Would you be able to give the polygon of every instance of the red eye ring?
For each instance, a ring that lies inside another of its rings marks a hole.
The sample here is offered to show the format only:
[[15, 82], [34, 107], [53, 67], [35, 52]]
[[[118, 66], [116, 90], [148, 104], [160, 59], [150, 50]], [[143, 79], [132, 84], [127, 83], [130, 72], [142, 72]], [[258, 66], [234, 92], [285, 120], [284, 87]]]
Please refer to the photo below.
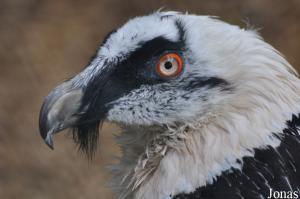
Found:
[[183, 68], [183, 60], [181, 56], [175, 53], [167, 53], [160, 58], [156, 66], [156, 72], [162, 77], [173, 77], [177, 76], [182, 72]]

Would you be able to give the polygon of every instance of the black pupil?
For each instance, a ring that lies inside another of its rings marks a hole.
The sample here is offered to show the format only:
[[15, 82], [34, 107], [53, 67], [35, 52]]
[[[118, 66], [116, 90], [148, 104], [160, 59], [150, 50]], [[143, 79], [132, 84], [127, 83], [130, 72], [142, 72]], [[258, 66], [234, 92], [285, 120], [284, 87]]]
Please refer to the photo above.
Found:
[[170, 61], [166, 61], [168, 62], [165, 62], [164, 67], [168, 70], [172, 68], [172, 63]]

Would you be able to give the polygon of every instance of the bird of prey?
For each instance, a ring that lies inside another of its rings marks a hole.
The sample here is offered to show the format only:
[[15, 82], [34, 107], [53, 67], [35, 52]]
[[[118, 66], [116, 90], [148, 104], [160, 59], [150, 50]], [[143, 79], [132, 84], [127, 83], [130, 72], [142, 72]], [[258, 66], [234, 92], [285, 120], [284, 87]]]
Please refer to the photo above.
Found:
[[254, 29], [244, 29], [224, 22], [215, 17], [184, 14], [170, 11], [164, 12], [159, 11], [149, 15], [134, 18], [106, 36], [93, 59], [80, 73], [53, 89], [46, 98], [41, 109], [39, 122], [41, 136], [49, 146], [53, 147], [53, 134], [68, 128], [73, 129], [73, 138], [80, 148], [92, 157], [96, 148], [99, 131], [104, 120], [120, 125], [122, 132], [116, 139], [122, 150], [122, 155], [119, 162], [110, 169], [113, 174], [111, 185], [120, 199], [253, 199], [275, 197], [285, 194], [286, 198], [300, 194], [300, 138], [299, 134], [300, 122], [300, 81], [295, 70], [280, 53], [262, 39]]

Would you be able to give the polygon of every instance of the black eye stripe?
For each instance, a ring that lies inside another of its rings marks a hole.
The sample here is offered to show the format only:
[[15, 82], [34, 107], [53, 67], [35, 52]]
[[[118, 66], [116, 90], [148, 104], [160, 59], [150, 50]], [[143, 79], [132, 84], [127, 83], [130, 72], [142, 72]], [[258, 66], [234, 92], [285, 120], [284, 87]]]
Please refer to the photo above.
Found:
[[229, 82], [228, 82], [224, 79], [217, 77], [189, 77], [189, 79], [185, 78], [180, 81], [183, 82], [188, 82], [188, 83], [184, 85], [183, 89], [186, 90], [192, 90], [198, 88], [205, 87], [210, 88], [219, 87], [223, 89], [224, 90], [231, 90], [232, 88]]
[[142, 44], [141, 43], [141, 47], [139, 48], [129, 56], [128, 60], [137, 59], [141, 59], [143, 60], [148, 59], [151, 57], [157, 56], [160, 55], [166, 51], [181, 51], [183, 48], [183, 46], [181, 42], [174, 42], [167, 39], [162, 36], [160, 36]]

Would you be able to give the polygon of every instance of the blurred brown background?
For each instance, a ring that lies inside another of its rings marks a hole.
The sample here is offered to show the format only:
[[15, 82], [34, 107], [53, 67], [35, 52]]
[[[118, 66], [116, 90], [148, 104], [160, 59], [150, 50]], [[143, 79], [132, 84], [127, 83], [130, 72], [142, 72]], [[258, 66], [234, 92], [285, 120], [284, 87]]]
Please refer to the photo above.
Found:
[[107, 32], [125, 22], [130, 17], [146, 14], [163, 7], [167, 10], [174, 10], [199, 14], [220, 16], [225, 21], [244, 26], [244, 21], [248, 21], [256, 27], [261, 28], [260, 32], [264, 38], [282, 52], [293, 65], [300, 68], [300, 0], [249, 0], [245, 1], [233, 0], [222, 1], [212, 0], [199, 0], [149, 1], [133, 0], [129, 1], [113, 0], [50, 0], [46, 1], [38, 0], [0, 0], [0, 7], [0, 198], [50, 199], [54, 198], [63, 199], [73, 198], [96, 199], [108, 199], [113, 198], [109, 190], [104, 186], [110, 177], [104, 168], [119, 151], [112, 139], [111, 128], [115, 133], [117, 128], [106, 125], [101, 136], [101, 146], [94, 160], [90, 162], [83, 156], [78, 153], [71, 139], [65, 134], [57, 135], [55, 141], [55, 151], [50, 151], [43, 142], [38, 132], [38, 117], [39, 109], [43, 99], [52, 88], [64, 80], [80, 71], [88, 62]]

